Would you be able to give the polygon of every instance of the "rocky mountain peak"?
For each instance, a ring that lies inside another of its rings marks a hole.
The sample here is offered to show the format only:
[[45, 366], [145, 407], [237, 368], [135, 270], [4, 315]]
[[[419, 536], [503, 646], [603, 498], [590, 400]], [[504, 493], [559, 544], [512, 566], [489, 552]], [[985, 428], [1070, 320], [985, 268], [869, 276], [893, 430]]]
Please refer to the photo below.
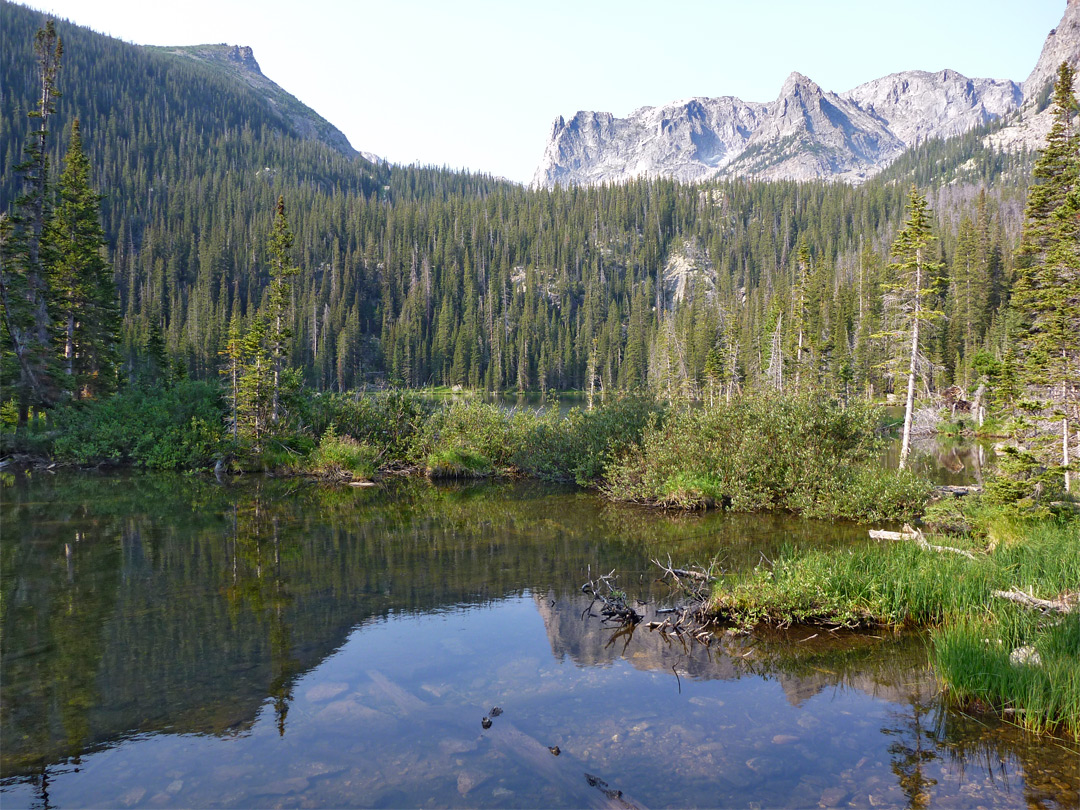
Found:
[[234, 45], [224, 53], [226, 59], [260, 75], [263, 75], [259, 65], [255, 59], [253, 53], [253, 49], [249, 46], [244, 46]]
[[1080, 63], [1080, 0], [1068, 0], [1064, 14], [1057, 27], [1051, 30], [1046, 39], [1040, 56], [1033, 70], [1023, 84], [1023, 94], [1025, 103], [1032, 100], [1053, 80], [1061, 63], [1066, 61], [1075, 69]]
[[822, 90], [819, 85], [809, 78], [797, 71], [792, 71], [788, 76], [783, 84], [779, 95], [782, 97], [804, 90], [817, 94], [821, 94]]
[[560, 116], [554, 120], [541, 163], [532, 179], [535, 186], [620, 182], [642, 176], [661, 176], [691, 181], [731, 175], [768, 179], [836, 179], [858, 183], [881, 171], [908, 148], [933, 138], [957, 136], [991, 121], [1013, 115], [1013, 123], [990, 137], [999, 148], [1039, 148], [1049, 115], [1034, 113], [1034, 101], [1053, 78], [1062, 61], [1080, 64], [1080, 0], [1068, 0], [1062, 22], [1049, 34], [1035, 69], [1022, 86], [1014, 81], [967, 77], [949, 67], [933, 72], [914, 70], [892, 74], [840, 93], [828, 91], [797, 70], [789, 73], [773, 103], [761, 104], [730, 97], [694, 98], [656, 107], [640, 107], [624, 119], [597, 112], [578, 112], [568, 123]]

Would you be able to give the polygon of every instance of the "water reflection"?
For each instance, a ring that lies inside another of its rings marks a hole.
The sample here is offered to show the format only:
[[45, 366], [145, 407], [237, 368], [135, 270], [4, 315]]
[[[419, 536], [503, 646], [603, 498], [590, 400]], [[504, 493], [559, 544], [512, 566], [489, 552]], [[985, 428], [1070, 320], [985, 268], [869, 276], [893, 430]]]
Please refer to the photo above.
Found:
[[[604, 505], [585, 492], [523, 484], [435, 488], [418, 481], [378, 490], [329, 488], [292, 481], [238, 481], [224, 487], [197, 479], [144, 476], [58, 476], [4, 490], [1, 784], [4, 806], [592, 806], [623, 796], [648, 806], [1066, 806], [1076, 805], [1076, 748], [973, 721], [942, 709], [921, 638], [797, 632], [718, 638], [709, 648], [643, 629], [622, 634], [581, 616], [588, 603], [579, 590], [586, 567], [618, 570], [627, 593], [656, 607], [669, 597], [648, 560], [660, 554], [697, 562], [719, 557], [727, 567], [754, 565], [785, 543], [849, 544], [863, 541], [864, 529], [777, 516], [663, 516], [650, 511]], [[479, 723], [495, 704], [506, 710], [486, 731]]]

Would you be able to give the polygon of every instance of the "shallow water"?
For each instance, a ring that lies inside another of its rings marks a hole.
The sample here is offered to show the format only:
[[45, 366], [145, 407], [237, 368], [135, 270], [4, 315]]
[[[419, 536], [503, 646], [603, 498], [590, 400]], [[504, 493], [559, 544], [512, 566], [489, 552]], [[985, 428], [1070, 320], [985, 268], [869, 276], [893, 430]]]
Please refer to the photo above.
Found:
[[949, 710], [940, 700], [921, 637], [838, 634], [803, 629], [744, 638], [718, 635], [708, 648], [639, 627], [632, 635], [590, 617], [580, 587], [589, 573], [617, 571], [620, 586], [653, 609], [672, 602], [651, 558], [752, 567], [787, 543], [838, 547], [864, 542], [865, 528], [781, 516], [667, 515], [604, 503], [588, 493], [528, 483], [441, 487], [411, 481], [368, 490], [251, 478], [220, 485], [204, 479], [145, 475], [36, 475], [3, 490], [0, 802], [4, 807], [516, 807], [643, 806], [662, 807], [1076, 807], [1080, 748]]

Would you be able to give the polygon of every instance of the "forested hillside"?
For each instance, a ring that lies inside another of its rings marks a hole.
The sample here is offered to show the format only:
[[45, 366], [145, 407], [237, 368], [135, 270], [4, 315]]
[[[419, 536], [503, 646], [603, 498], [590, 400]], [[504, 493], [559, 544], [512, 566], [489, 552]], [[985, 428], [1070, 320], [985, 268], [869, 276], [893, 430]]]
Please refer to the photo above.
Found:
[[[887, 320], [888, 250], [905, 216], [909, 183], [927, 190], [936, 221], [934, 305], [944, 313], [929, 341], [929, 383], [968, 382], [977, 349], [1001, 357], [1006, 325], [998, 312], [1009, 294], [1031, 158], [988, 151], [977, 133], [922, 145], [866, 185], [724, 182], [690, 186], [662, 180], [599, 188], [534, 191], [489, 178], [433, 168], [377, 166], [303, 134], [253, 87], [218, 67], [176, 52], [127, 44], [65, 23], [56, 24], [65, 49], [49, 149], [58, 168], [73, 118], [78, 117], [95, 188], [104, 195], [102, 219], [123, 318], [122, 366], [125, 379], [180, 373], [215, 379], [231, 322], [249, 323], [267, 290], [269, 266], [265, 245], [280, 194], [296, 237], [293, 260], [300, 270], [291, 290], [289, 356], [311, 386], [328, 391], [373, 384], [451, 384], [489, 388], [650, 388], [664, 395], [708, 396], [746, 386], [805, 387], [816, 380], [855, 393], [893, 389], [891, 362], [903, 352]], [[10, 210], [21, 182], [18, 172], [38, 91], [32, 44], [40, 13], [0, 2], [3, 95], [0, 101], [0, 210]]]

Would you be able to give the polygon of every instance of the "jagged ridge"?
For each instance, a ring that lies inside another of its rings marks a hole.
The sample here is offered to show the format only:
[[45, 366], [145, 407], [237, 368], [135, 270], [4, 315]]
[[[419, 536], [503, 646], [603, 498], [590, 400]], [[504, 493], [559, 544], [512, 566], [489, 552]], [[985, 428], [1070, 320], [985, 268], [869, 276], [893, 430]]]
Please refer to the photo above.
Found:
[[604, 112], [578, 112], [569, 122], [557, 117], [532, 183], [535, 187], [624, 181], [640, 177], [670, 177], [689, 182], [724, 176], [744, 176], [762, 179], [837, 179], [857, 184], [881, 171], [906, 149], [930, 139], [957, 136], [994, 120], [1016, 115], [1016, 122], [994, 135], [994, 145], [1003, 148], [1036, 148], [1044, 135], [1034, 105], [1062, 61], [1080, 63], [1080, 0], [1069, 0], [1062, 21], [1048, 37], [1036, 66], [1024, 83], [967, 77], [953, 70], [900, 72], [866, 83], [843, 93], [828, 92], [800, 73], [791, 73], [773, 103], [754, 103], [731, 97], [687, 99], [659, 107], [642, 107], [623, 119]]

